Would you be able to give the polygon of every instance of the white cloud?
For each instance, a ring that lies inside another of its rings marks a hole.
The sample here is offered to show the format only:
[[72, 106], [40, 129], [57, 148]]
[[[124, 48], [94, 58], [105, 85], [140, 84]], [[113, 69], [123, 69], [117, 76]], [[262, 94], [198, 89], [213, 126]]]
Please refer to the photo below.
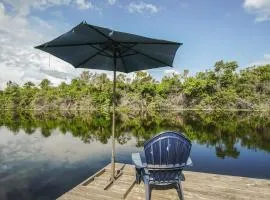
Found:
[[0, 16], [4, 14], [5, 13], [5, 9], [4, 4], [0, 2]]
[[[24, 2], [29, 2], [29, 5], [28, 6], [33, 8], [35, 9], [44, 10], [51, 7], [59, 6], [63, 5], [68, 6], [73, 1], [71, 0], [25, 0], [22, 2], [26, 3]], [[16, 1], [18, 0], [14, 0]]]
[[149, 3], [149, 4], [144, 2], [134, 3], [136, 2], [131, 2], [128, 6], [128, 11], [131, 13], [141, 13], [139, 14], [148, 13], [154, 14], [156, 13], [160, 10], [159, 9], [158, 7], [154, 5]]
[[[49, 64], [49, 56], [48, 54], [34, 48], [34, 46], [41, 44], [54, 38], [71, 28], [70, 24], [65, 23], [63, 15], [61, 12], [51, 13], [60, 17], [55, 17], [55, 21], [49, 20], [45, 20], [33, 14], [33, 9], [43, 10], [54, 6], [58, 6], [62, 5], [66, 6], [70, 5], [82, 9], [90, 8], [88, 9], [98, 10], [98, 8], [87, 0], [16, 0], [0, 0], [0, 53], [0, 89], [2, 89], [6, 86], [6, 82], [10, 80], [21, 85], [28, 81], [31, 81], [38, 85], [42, 79], [47, 78], [55, 85], [56, 85], [63, 81], [68, 82], [74, 77], [78, 76], [84, 69], [75, 69], [71, 65], [52, 56], [50, 56], [50, 67]], [[106, 73], [112, 79], [112, 72], [102, 71]], [[150, 10], [154, 8], [148, 6], [148, 12], [156, 12]], [[97, 70], [91, 70], [91, 72], [101, 72]]]
[[117, 0], [108, 0], [108, 2], [110, 5], [114, 5], [115, 4]]
[[255, 15], [256, 16], [255, 20], [256, 22], [260, 22], [270, 20], [270, 0], [244, 0], [244, 2], [243, 6], [247, 12], [248, 12]]
[[25, 16], [29, 14], [31, 10], [31, 8], [42, 10], [46, 9], [50, 7], [62, 5], [69, 5], [71, 2], [71, 0], [22, 0], [4, 0], [2, 1], [11, 6], [12, 6], [13, 12], [14, 12], [18, 15], [23, 16]]
[[249, 64], [248, 65], [248, 66], [252, 66], [257, 65], [255, 66], [262, 65], [270, 64], [270, 54], [264, 54], [264, 55], [263, 59], [253, 62]]
[[96, 7], [88, 0], [22, 0], [1, 0], [5, 3], [11, 6], [14, 13], [15, 12], [17, 15], [22, 16], [28, 16], [32, 9], [44, 10], [51, 7], [60, 6], [67, 6], [72, 5], [78, 8], [79, 9], [92, 9]]
[[52, 58], [49, 66], [48, 55], [40, 52], [27, 45], [17, 47], [6, 42], [0, 42], [0, 52], [1, 50], [0, 65], [1, 70], [0, 77], [0, 81], [1, 83], [0, 88], [4, 88], [6, 86], [6, 82], [10, 80], [19, 84], [22, 84], [28, 81], [31, 81], [36, 84], [39, 84], [42, 79], [47, 78], [55, 85], [60, 83], [63, 81], [70, 81], [71, 77], [79, 75], [79, 71], [77, 71], [71, 66], [63, 62], [55, 62], [56, 58]]
[[265, 54], [264, 57], [265, 59], [270, 61], [270, 54]]
[[43, 79], [46, 78], [50, 79], [55, 84], [72, 79], [70, 78], [79, 74], [78, 72], [71, 66], [63, 62], [55, 61], [56, 57], [51, 59], [51, 65], [49, 68], [48, 59], [48, 54], [43, 53], [33, 48], [34, 46], [50, 39], [60, 34], [57, 29], [53, 28], [53, 25], [37, 17], [29, 17], [17, 15], [12, 16], [7, 13], [4, 4], [0, 2], [0, 53], [0, 67], [1, 71], [0, 76], [0, 88], [4, 88], [6, 86], [6, 82], [10, 80], [15, 82], [21, 84], [30, 80], [37, 84]]
[[54, 28], [52, 25], [38, 17], [34, 16], [30, 18], [32, 19], [31, 20], [35, 21], [35, 23], [36, 23], [40, 26], [46, 29], [48, 29], [53, 30]]
[[65, 17], [62, 11], [52, 11], [50, 14], [54, 17], [58, 19], [63, 20], [65, 19]]
[[165, 71], [164, 69], [164, 73], [167, 77], [168, 76], [175, 74], [180, 75], [180, 72], [174, 69], [166, 69]]
[[[61, 12], [56, 12], [55, 14], [63, 17], [57, 17], [54, 21], [50, 20], [44, 20], [33, 14], [32, 9], [44, 10], [50, 7], [63, 5], [66, 6], [72, 6], [81, 9], [92, 9], [99, 11], [97, 7], [87, 0], [7, 0], [3, 0], [0, 4], [0, 67], [1, 71], [0, 76], [0, 89], [6, 88], [6, 83], [10, 80], [21, 85], [28, 81], [31, 81], [36, 84], [39, 84], [42, 79], [48, 78], [55, 86], [63, 81], [68, 82], [73, 78], [80, 75], [79, 74], [86, 69], [77, 69], [65, 62], [50, 55], [50, 66], [49, 63], [49, 56], [48, 54], [34, 48], [34, 46], [41, 44], [58, 36], [72, 27], [64, 22], [64, 18]], [[93, 72], [97, 72], [97, 70], [92, 70]]]
[[76, 3], [78, 8], [83, 10], [84, 9], [93, 9], [94, 8], [93, 4], [89, 1], [83, 0], [76, 0], [75, 3], [75, 5]]
[[[38, 129], [34, 133], [33, 135], [28, 135], [21, 131], [15, 136], [11, 133], [5, 127], [0, 129], [1, 130], [0, 139], [1, 139], [0, 144], [1, 155], [3, 159], [0, 166], [4, 166], [2, 165], [5, 164], [10, 167], [14, 164], [13, 160], [25, 160], [38, 162], [39, 161], [46, 160], [49, 164], [51, 160], [52, 161], [68, 162], [66, 163], [71, 164], [87, 159], [91, 159], [95, 158], [100, 154], [104, 155], [109, 154], [111, 146], [110, 139], [107, 144], [102, 144], [98, 141], [91, 141], [91, 146], [87, 143], [83, 143], [81, 139], [73, 137], [71, 133], [61, 134], [55, 129], [50, 137], [44, 138]], [[81, 148], [70, 148], [71, 146], [76, 147], [76, 146]], [[8, 171], [8, 168], [4, 169]]]

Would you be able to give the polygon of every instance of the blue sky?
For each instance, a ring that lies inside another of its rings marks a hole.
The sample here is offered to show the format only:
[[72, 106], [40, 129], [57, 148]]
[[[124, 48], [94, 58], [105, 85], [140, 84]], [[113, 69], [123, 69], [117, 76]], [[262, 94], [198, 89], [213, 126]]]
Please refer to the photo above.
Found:
[[[270, 63], [270, 0], [154, 0], [97, 0], [46, 0], [42, 1], [32, 0], [0, 0], [0, 21], [1, 25], [0, 32], [0, 46], [0, 64], [3, 68], [3, 72], [0, 76], [0, 81], [5, 82], [9, 78], [17, 82], [24, 82], [28, 79], [37, 82], [44, 77], [48, 78], [57, 84], [63, 80], [71, 78], [79, 73], [66, 64], [56, 60], [48, 68], [48, 55], [37, 52], [32, 47], [58, 36], [84, 20], [91, 24], [103, 26], [122, 31], [158, 38], [176, 41], [184, 43], [176, 55], [174, 70], [178, 72], [188, 69], [191, 74], [211, 68], [215, 62], [222, 59], [226, 61], [236, 60], [242, 68], [255, 64], [263, 64]], [[163, 75], [164, 70], [150, 70], [157, 78]], [[13, 48], [9, 48], [18, 45], [22, 47]], [[8, 46], [9, 50], [3, 50]]]

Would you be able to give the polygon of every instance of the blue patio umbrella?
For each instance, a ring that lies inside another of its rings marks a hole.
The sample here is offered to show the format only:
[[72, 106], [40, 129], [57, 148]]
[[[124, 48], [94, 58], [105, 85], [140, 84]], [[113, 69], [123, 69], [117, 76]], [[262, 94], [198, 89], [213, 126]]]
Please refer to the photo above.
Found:
[[174, 58], [177, 50], [182, 44], [177, 42], [155, 39], [117, 31], [88, 24], [83, 22], [62, 35], [50, 41], [35, 47], [36, 48], [49, 53], [71, 64], [76, 68], [81, 68], [105, 70], [114, 71], [113, 82], [113, 96], [112, 103], [113, 107], [112, 128], [112, 138], [111, 181], [112, 181], [116, 178], [115, 173], [115, 104], [116, 71], [127, 73], [136, 71], [169, 66], [172, 67]]

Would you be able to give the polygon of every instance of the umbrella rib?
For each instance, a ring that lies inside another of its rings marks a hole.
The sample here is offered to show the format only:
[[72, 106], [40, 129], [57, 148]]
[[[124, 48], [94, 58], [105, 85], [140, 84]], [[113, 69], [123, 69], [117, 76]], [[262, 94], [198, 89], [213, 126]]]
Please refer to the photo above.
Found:
[[[127, 55], [129, 54], [123, 55], [128, 51], [131, 49], [126, 49], [126, 50], [121, 52], [121, 56], [123, 57]], [[129, 48], [132, 48], [138, 44], [131, 44], [133, 45], [129, 46]]]
[[172, 65], [162, 61], [163, 60], [160, 60], [144, 53], [134, 49], [122, 44], [120, 44], [120, 45], [125, 47], [136, 52], [137, 53], [142, 55], [150, 59], [160, 63], [167, 66], [174, 67]]
[[124, 62], [122, 55], [121, 57], [121, 53], [119, 57], [120, 58], [123, 64], [123, 67], [125, 71], [125, 73], [128, 73], [128, 70], [127, 72], [126, 67], [125, 60]]
[[112, 38], [108, 36], [93, 26], [89, 24], [88, 23], [88, 27], [90, 27], [92, 29], [106, 38], [114, 42], [115, 42]]
[[91, 59], [98, 55], [102, 55], [99, 53], [101, 53], [107, 49], [108, 47], [108, 46], [104, 48], [99, 51], [93, 55], [89, 57], [82, 62], [75, 66], [76, 68], [80, 66], [81, 65], [85, 64], [87, 62]]
[[131, 44], [166, 44], [171, 45], [169, 44], [174, 45], [181, 45], [184, 43], [168, 42], [169, 41], [161, 42], [125, 42], [117, 41], [113, 40], [113, 39], [102, 32], [93, 26], [89, 24], [87, 25], [94, 30], [108, 39], [114, 42], [116, 42], [120, 44], [120, 43], [124, 44], [122, 43]]
[[[65, 47], [80, 46], [85, 46], [87, 45], [99, 51], [102, 50], [96, 47], [92, 45], [94, 45], [107, 44], [104, 42], [99, 42], [97, 43], [87, 43], [75, 44], [71, 44], [55, 45], [41, 45], [34, 48], [45, 48], [49, 47], [47, 48], [56, 47]], [[106, 52], [104, 52], [103, 56], [112, 57], [114, 56], [112, 56]], [[107, 55], [104, 55], [105, 54]]]
[[74, 44], [70, 44], [54, 45], [50, 45], [46, 44], [34, 47], [37, 48], [45, 48], [49, 47], [47, 48], [54, 47], [67, 47], [78, 46], [95, 45], [106, 44], [106, 42], [97, 42], [93, 43], [84, 43]]
[[170, 45], [183, 45], [183, 43], [169, 42], [165, 41], [167, 42], [132, 42], [118, 41], [119, 43], [126, 44], [136, 44], [134, 45], [139, 44], [147, 44], [145, 45], [150, 44], [162, 44], [165, 45], [163, 44]]
[[131, 56], [139, 54], [137, 52], [135, 53], [127, 54], [119, 56], [119, 58], [121, 58]]
[[[37, 46], [34, 48], [42, 48], [59, 47], [65, 47], [80, 46], [84, 46], [88, 45], [92, 46], [93, 45], [97, 45], [106, 44], [106, 42], [96, 42], [94, 43], [87, 43], [71, 44], [54, 45], [50, 45], [46, 44]], [[143, 45], [152, 44], [158, 44], [175, 45], [181, 45], [184, 43], [178, 43], [162, 42], [164, 43], [160, 42], [125, 42], [117, 41], [117, 43], [128, 44], [134, 44], [132, 45], [141, 44], [145, 44]], [[106, 34], [100, 33], [106, 37], [110, 40], [115, 41], [113, 40], [105, 35]], [[98, 31], [97, 29], [96, 31]]]
[[[105, 53], [103, 54], [99, 54], [101, 55], [113, 58], [114, 57], [105, 51], [101, 53]], [[90, 45], [89, 46], [99, 51], [103, 50], [101, 49], [100, 49], [94, 46]]]

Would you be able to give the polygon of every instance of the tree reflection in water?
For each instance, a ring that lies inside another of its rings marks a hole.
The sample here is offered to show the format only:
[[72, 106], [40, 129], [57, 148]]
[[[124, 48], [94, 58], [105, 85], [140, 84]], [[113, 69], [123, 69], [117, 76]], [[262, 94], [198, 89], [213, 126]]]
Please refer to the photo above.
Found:
[[[158, 133], [165, 130], [173, 130], [183, 132], [194, 142], [205, 145], [209, 147], [214, 147], [216, 151], [216, 156], [223, 159], [227, 157], [238, 158], [240, 154], [240, 150], [239, 146], [254, 150], [261, 150], [270, 153], [270, 126], [269, 113], [245, 112], [224, 112], [218, 111], [209, 113], [196, 111], [172, 112], [150, 112], [138, 113], [130, 112], [118, 112], [116, 120], [116, 138], [119, 144], [125, 144], [133, 137], [135, 137], [137, 147], [141, 147], [146, 140]], [[21, 112], [9, 111], [0, 113], [0, 126], [5, 126], [16, 135], [22, 129], [28, 134], [32, 134], [39, 128], [44, 137], [50, 137], [53, 131], [57, 129], [64, 134], [70, 132], [75, 137], [79, 137], [84, 143], [91, 143], [91, 141], [99, 141], [104, 144], [108, 143], [111, 133], [111, 121], [110, 114], [103, 112], [65, 112], [61, 113], [57, 112], [45, 112], [39, 113], [27, 111]]]

